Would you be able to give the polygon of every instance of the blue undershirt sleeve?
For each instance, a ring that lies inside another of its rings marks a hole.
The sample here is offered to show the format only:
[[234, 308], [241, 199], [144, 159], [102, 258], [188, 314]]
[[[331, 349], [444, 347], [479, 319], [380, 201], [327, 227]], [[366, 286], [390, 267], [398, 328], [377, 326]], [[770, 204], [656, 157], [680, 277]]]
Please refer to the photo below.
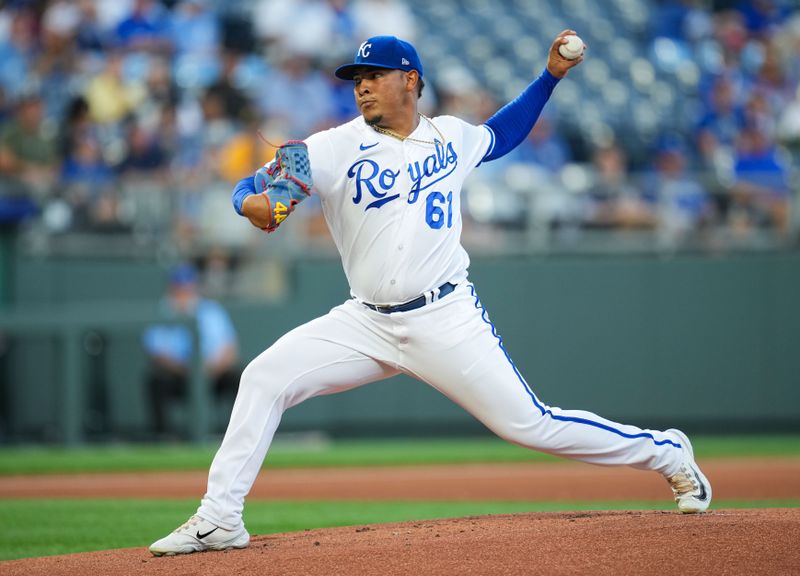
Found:
[[489, 161], [498, 159], [512, 150], [524, 140], [535, 124], [541, 112], [559, 80], [545, 68], [541, 75], [524, 90], [519, 96], [496, 112], [485, 124], [493, 131], [496, 141], [482, 161]]
[[242, 215], [242, 205], [245, 198], [256, 193], [254, 178], [254, 174], [240, 180], [236, 185], [232, 193], [232, 202], [237, 214]]

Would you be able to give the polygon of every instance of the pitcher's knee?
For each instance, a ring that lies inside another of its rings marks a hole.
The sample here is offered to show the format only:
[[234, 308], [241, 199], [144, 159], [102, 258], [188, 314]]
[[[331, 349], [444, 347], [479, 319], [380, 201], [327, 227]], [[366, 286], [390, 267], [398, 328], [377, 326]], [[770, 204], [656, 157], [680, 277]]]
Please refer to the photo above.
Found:
[[531, 415], [531, 417], [523, 420], [508, 420], [490, 427], [495, 434], [504, 440], [531, 449], [547, 452], [554, 448], [554, 440], [548, 432], [545, 423], [540, 415]]
[[242, 373], [239, 386], [239, 393], [255, 393], [261, 396], [269, 396], [274, 398], [282, 394], [285, 384], [280, 377], [277, 366], [271, 367], [270, 363], [259, 357], [250, 362], [246, 367]]
[[242, 373], [240, 378], [239, 389], [242, 390], [257, 386], [259, 379], [258, 374], [259, 370], [254, 366], [255, 362], [253, 361], [246, 366]]
[[303, 367], [297, 363], [282, 361], [268, 351], [252, 361], [243, 372], [240, 384], [240, 394], [248, 394], [262, 405], [272, 405], [276, 404], [284, 410], [301, 402], [313, 394], [314, 389], [303, 376]]
[[526, 424], [510, 422], [505, 422], [491, 426], [492, 431], [499, 437], [502, 439], [512, 443], [519, 444], [526, 440], [529, 436], [528, 426]]

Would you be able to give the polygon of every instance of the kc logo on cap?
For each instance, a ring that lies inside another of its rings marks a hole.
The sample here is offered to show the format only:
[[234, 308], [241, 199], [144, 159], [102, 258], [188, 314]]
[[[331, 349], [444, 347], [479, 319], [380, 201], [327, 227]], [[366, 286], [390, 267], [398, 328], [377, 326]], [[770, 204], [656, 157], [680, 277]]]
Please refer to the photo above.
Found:
[[406, 71], [416, 70], [422, 78], [423, 70], [421, 62], [415, 48], [409, 43], [394, 36], [376, 36], [368, 39], [359, 46], [353, 63], [343, 65], [336, 69], [335, 74], [339, 79], [352, 80], [356, 71], [362, 67], [368, 67], [390, 69], [398, 69]]

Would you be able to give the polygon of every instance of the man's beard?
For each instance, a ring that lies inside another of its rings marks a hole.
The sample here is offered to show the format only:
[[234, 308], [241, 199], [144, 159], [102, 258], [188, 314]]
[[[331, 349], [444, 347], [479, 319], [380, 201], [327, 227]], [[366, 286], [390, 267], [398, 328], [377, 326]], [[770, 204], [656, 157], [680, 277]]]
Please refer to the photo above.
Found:
[[382, 115], [377, 115], [377, 116], [370, 118], [364, 117], [366, 123], [371, 126], [375, 126], [379, 125], [382, 119]]

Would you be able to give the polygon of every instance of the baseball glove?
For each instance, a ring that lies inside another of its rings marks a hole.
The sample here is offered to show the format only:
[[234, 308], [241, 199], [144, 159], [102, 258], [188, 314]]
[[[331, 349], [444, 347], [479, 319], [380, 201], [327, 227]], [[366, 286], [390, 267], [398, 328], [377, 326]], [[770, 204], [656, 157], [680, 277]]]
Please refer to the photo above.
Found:
[[272, 233], [294, 209], [301, 202], [309, 196], [313, 183], [307, 147], [303, 141], [289, 141], [277, 149], [274, 160], [257, 171], [254, 178], [256, 192], [261, 194], [267, 202], [270, 218], [269, 224], [262, 229]]

